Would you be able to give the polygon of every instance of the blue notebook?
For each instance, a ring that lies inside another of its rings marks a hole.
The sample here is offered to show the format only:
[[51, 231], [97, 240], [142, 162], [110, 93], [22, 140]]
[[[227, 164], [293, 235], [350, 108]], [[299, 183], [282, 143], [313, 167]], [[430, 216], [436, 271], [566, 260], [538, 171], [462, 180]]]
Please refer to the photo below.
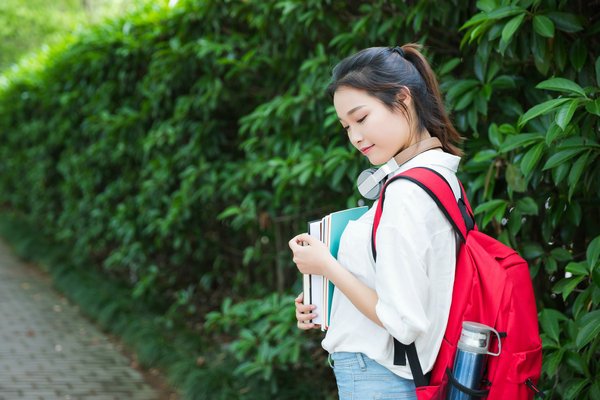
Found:
[[[341, 236], [349, 221], [358, 220], [369, 208], [365, 206], [338, 211], [330, 214], [319, 220], [309, 222], [308, 233], [320, 239], [329, 249], [332, 255], [337, 259]], [[331, 305], [335, 288], [333, 284], [329, 280], [322, 276], [318, 275], [306, 275], [303, 277], [304, 297], [304, 304], [315, 304], [317, 307], [314, 312], [318, 314], [318, 317], [312, 320], [313, 323], [321, 325], [321, 330], [325, 331], [329, 328]]]

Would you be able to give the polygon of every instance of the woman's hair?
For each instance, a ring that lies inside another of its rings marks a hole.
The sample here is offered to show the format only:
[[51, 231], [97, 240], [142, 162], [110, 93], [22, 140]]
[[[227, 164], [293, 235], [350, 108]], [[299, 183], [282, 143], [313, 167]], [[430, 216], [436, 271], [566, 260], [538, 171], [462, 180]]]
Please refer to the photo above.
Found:
[[408, 109], [401, 99], [404, 86], [409, 89], [418, 119], [417, 123], [418, 133], [428, 130], [432, 137], [436, 137], [441, 141], [444, 151], [460, 156], [462, 152], [456, 145], [463, 140], [451, 123], [445, 111], [437, 82], [433, 72], [424, 57], [419, 51], [420, 46], [416, 44], [407, 44], [401, 47], [375, 47], [364, 49], [355, 54], [344, 59], [334, 67], [332, 74], [332, 81], [326, 90], [332, 98], [338, 87], [349, 87], [364, 90], [370, 95], [378, 99], [386, 106], [393, 111], [401, 109], [409, 117]]

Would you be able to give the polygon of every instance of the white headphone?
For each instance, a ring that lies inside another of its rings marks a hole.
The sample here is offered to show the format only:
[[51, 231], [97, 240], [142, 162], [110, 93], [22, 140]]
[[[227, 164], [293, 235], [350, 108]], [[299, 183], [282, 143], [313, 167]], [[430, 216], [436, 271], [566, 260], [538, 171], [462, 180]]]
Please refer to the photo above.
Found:
[[418, 155], [428, 150], [443, 147], [439, 139], [435, 137], [430, 137], [414, 144], [403, 150], [382, 166], [378, 168], [370, 168], [361, 172], [357, 179], [358, 190], [363, 197], [370, 200], [374, 200], [379, 197], [388, 175], [396, 170], [403, 164]]

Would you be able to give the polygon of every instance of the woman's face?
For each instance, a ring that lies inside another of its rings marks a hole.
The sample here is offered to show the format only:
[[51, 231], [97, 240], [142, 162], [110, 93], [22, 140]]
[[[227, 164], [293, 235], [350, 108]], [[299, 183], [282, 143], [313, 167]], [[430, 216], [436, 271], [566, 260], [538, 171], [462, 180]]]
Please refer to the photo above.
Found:
[[[333, 101], [338, 117], [342, 125], [347, 132], [349, 139], [354, 146], [366, 156], [373, 165], [380, 165], [386, 163], [400, 151], [412, 144], [416, 135], [412, 135], [409, 123], [403, 112], [399, 111], [392, 111], [378, 99], [368, 94], [363, 90], [342, 86], [335, 91]], [[406, 96], [403, 100], [408, 109], [412, 109], [410, 96]]]

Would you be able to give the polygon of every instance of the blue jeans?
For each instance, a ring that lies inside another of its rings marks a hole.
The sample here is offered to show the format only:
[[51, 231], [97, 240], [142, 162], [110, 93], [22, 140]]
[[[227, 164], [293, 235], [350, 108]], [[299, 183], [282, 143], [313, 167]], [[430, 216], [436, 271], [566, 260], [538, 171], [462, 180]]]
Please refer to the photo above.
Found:
[[331, 355], [329, 359], [333, 361], [333, 368], [337, 383], [340, 400], [387, 399], [417, 399], [413, 381], [400, 377], [368, 357], [361, 353], [338, 352]]

